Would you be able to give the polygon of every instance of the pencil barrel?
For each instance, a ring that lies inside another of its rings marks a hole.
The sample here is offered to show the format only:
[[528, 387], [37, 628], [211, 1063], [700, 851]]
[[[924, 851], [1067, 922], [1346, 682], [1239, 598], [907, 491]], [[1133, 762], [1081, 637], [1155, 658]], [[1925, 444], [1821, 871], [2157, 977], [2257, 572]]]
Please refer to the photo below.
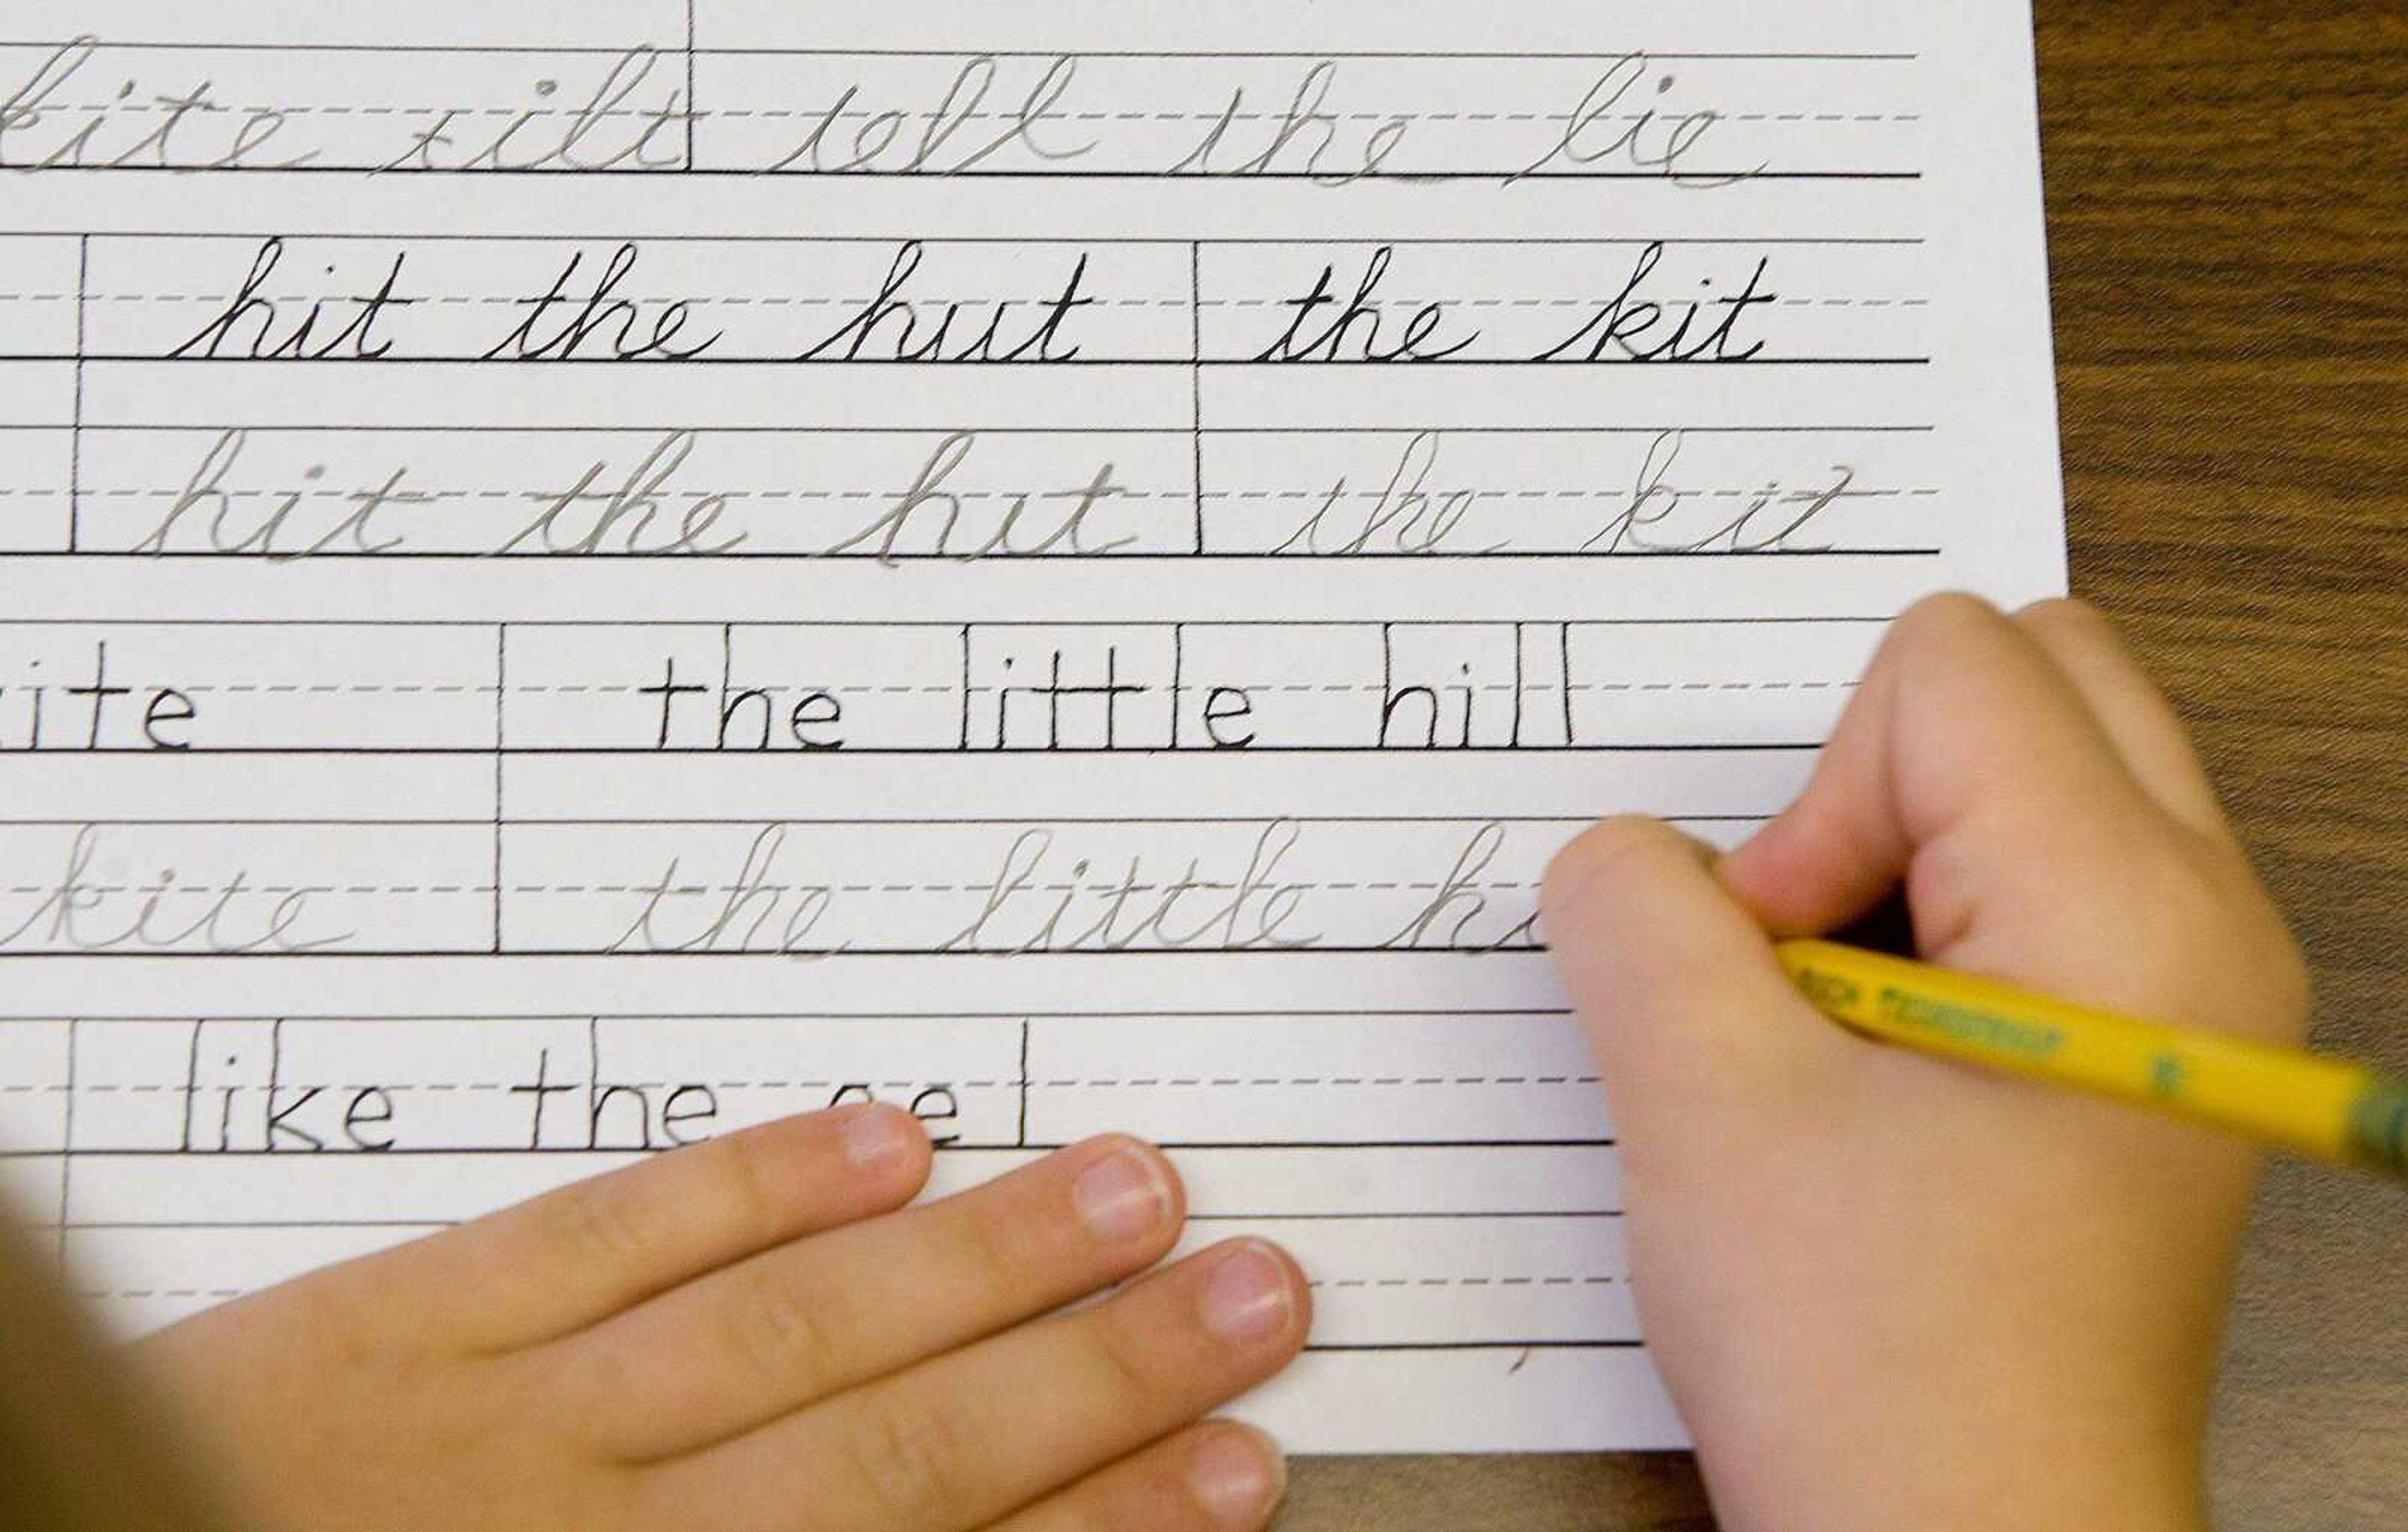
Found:
[[1808, 1001], [1838, 1022], [1871, 1038], [1980, 1067], [2097, 1094], [2327, 1160], [2408, 1176], [2408, 1083], [2386, 1081], [2357, 1066], [2253, 1040], [2128, 1018], [1992, 981], [1829, 943], [1804, 941], [1781, 944], [1780, 957]]

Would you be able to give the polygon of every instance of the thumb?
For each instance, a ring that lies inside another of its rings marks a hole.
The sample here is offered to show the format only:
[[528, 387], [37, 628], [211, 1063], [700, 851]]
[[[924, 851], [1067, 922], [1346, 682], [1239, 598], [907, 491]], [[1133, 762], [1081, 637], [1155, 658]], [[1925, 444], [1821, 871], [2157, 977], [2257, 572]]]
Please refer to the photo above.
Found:
[[1757, 922], [1715, 879], [1711, 850], [1653, 819], [1617, 819], [1591, 829], [1556, 856], [1548, 872], [1542, 895], [1543, 918], [1554, 959], [1599, 1063], [1617, 1134], [1633, 1154], [1705, 1136], [1710, 1164], [1719, 1122], [1735, 1133], [1759, 1134], [1764, 1114], [1825, 1096], [1840, 1063], [1857, 1043], [1813, 1013], [1796, 994]]

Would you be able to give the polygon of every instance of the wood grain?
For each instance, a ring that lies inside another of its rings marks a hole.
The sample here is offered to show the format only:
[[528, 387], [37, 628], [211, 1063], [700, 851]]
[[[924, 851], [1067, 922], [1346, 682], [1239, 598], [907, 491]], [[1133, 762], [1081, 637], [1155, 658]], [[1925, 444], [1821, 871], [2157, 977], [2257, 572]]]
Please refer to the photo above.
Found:
[[[2120, 621], [2190, 721], [2266, 875], [2299, 925], [2320, 982], [2319, 1042], [2408, 1068], [2408, 6], [2398, 0], [2042, 0], [2038, 33], [2074, 584]], [[2214, 1472], [2219, 1525], [2258, 1532], [2329, 1532], [2408, 1524], [2408, 1306], [2397, 1297], [2408, 1260], [2408, 1197], [2389, 1186], [2278, 1167], [2259, 1202], [2216, 1419]], [[1714, 1525], [1685, 1456], [1326, 1460], [1300, 1463], [1283, 1532], [1666, 1532]]]

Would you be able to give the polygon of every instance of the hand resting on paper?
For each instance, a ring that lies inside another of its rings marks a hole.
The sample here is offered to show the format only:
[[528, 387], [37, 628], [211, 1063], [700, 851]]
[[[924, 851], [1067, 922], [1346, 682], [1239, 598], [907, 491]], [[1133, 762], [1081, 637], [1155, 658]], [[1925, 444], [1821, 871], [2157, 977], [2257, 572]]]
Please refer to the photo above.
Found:
[[[423, 1241], [322, 1271], [194, 1317], [140, 1344], [205, 1448], [198, 1460], [265, 1532], [687, 1528], [701, 1532], [1086, 1532], [1098, 1527], [1247, 1532], [1266, 1525], [1283, 1481], [1277, 1451], [1252, 1428], [1201, 1417], [1287, 1364], [1301, 1346], [1311, 1307], [1306, 1283], [1286, 1255], [1254, 1240], [1231, 1241], [1146, 1274], [1172, 1248], [1183, 1218], [1182, 1190], [1163, 1155], [1125, 1138], [1088, 1141], [968, 1192], [900, 1211], [929, 1174], [930, 1142], [908, 1111], [867, 1104], [785, 1121], [674, 1153]], [[1040, 1317], [1132, 1278], [1105, 1302]]]

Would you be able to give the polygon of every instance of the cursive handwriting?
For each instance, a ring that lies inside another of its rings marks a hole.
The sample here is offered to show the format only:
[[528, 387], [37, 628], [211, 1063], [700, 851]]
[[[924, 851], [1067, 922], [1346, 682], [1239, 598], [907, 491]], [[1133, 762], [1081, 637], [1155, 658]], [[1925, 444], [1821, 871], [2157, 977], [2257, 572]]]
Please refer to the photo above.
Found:
[[1664, 432], [1651, 440], [1627, 503], [1582, 544], [1582, 551], [1607, 553], [1666, 553], [1799, 551], [1827, 551], [1828, 544], [1801, 544], [1792, 539], [1852, 492], [1856, 472], [1845, 465], [1832, 468], [1838, 479], [1830, 485], [1792, 490], [1774, 482], [1747, 496], [1736, 515], [1715, 507], [1713, 501], [1728, 495], [1711, 495], [1676, 486], [1670, 479], [1688, 439], [1685, 432]]
[[695, 451], [700, 437], [694, 431], [667, 433], [614, 487], [604, 482], [610, 465], [597, 459], [566, 489], [532, 492], [524, 497], [538, 507], [535, 517], [490, 551], [488, 557], [531, 552], [552, 555], [715, 555], [731, 553], [748, 539], [742, 531], [713, 537], [730, 505], [725, 494], [683, 491], [684, 507], [672, 520], [669, 516], [670, 483]]
[[1546, 173], [1558, 165], [1591, 173], [1618, 163], [1628, 171], [1659, 174], [1691, 188], [1732, 185], [1764, 172], [1765, 165], [1741, 173], [1701, 174], [1684, 170], [1685, 165], [1703, 158], [1698, 152], [1724, 116], [1709, 108], [1673, 114], [1650, 107], [1633, 113], [1624, 106], [1652, 79], [1655, 95], [1661, 96], [1674, 89], [1678, 77], [1658, 71], [1645, 53], [1631, 53], [1615, 60], [1563, 118], [1563, 134], [1545, 154], [1508, 179], [1509, 183]]
[[[60, 46], [0, 103], [0, 168], [148, 168], [197, 171], [300, 168], [317, 159], [314, 150], [267, 162], [263, 153], [288, 127], [289, 114], [272, 107], [234, 108], [213, 98], [213, 83], [204, 79], [180, 93], [160, 92], [136, 102], [137, 82], [125, 79], [111, 104], [67, 104], [57, 99], [80, 79], [100, 72], [92, 67], [103, 46], [98, 38], [86, 34]], [[120, 110], [151, 126], [122, 143]], [[55, 122], [66, 131], [44, 147], [41, 134]], [[11, 137], [32, 139], [36, 145], [20, 152], [10, 148]]]
[[1072, 315], [1094, 307], [1096, 300], [1082, 292], [1091, 259], [1082, 252], [1058, 294], [1039, 307], [1039, 318], [1014, 340], [1006, 337], [1020, 300], [995, 300], [982, 328], [963, 320], [972, 305], [965, 299], [932, 304], [936, 316], [931, 320], [910, 299], [908, 292], [924, 261], [926, 247], [918, 239], [902, 242], [877, 291], [829, 335], [799, 352], [799, 360], [887, 360], [911, 362], [1069, 362], [1080, 357], [1079, 346], [1062, 342], [1062, 330]]
[[[972, 919], [939, 946], [939, 952], [1021, 954], [1050, 952], [1209, 949], [1230, 952], [1309, 948], [1320, 938], [1291, 930], [1308, 888], [1280, 880], [1281, 866], [1297, 846], [1302, 831], [1291, 821], [1268, 824], [1254, 841], [1244, 868], [1232, 879], [1213, 880], [1201, 871], [1201, 859], [1190, 859], [1182, 873], [1166, 881], [1148, 881], [1140, 857], [1132, 857], [1118, 880], [1095, 885], [1090, 859], [1057, 857], [1057, 832], [1043, 827], [1024, 831], [1011, 841]], [[1046, 884], [1045, 878], [1067, 878], [1066, 882]]]
[[1046, 497], [1069, 501], [1051, 527], [1025, 541], [1016, 537], [1035, 497], [1026, 492], [1014, 496], [985, 535], [954, 541], [964, 515], [963, 497], [944, 487], [975, 449], [979, 437], [972, 432], [955, 432], [943, 438], [905, 492], [859, 528], [827, 547], [827, 557], [866, 552], [887, 567], [896, 565], [906, 533], [921, 523], [934, 523], [934, 533], [919, 541], [925, 553], [969, 562], [991, 558], [1044, 556], [1061, 551], [1082, 556], [1106, 555], [1138, 542], [1132, 536], [1092, 544], [1086, 540], [1087, 523], [1104, 503], [1125, 491], [1115, 480], [1116, 465], [1107, 461], [1083, 487], [1056, 492]]
[[1252, 155], [1228, 165], [1217, 163], [1245, 111], [1247, 94], [1243, 87], [1233, 89], [1227, 103], [1198, 143], [1169, 167], [1168, 175], [1254, 177], [1296, 173], [1325, 185], [1341, 186], [1388, 174], [1388, 163], [1404, 141], [1411, 125], [1411, 115], [1399, 113], [1377, 122], [1341, 169], [1329, 158], [1340, 150], [1341, 118], [1327, 106], [1339, 80], [1339, 64], [1326, 59], [1309, 67], [1283, 112], [1270, 122], [1262, 146]]
[[[1426, 903], [1397, 931], [1377, 944], [1383, 949], [1436, 949], [1453, 951], [1494, 951], [1536, 947], [1537, 912], [1497, 914], [1481, 880], [1506, 845], [1506, 831], [1500, 823], [1480, 825], [1461, 850]], [[1483, 921], [1494, 928], [1500, 917], [1506, 923], [1485, 938], [1479, 934]]]
[[311, 890], [252, 890], [248, 870], [237, 869], [214, 885], [182, 885], [173, 868], [163, 869], [150, 884], [100, 884], [92, 874], [104, 847], [99, 828], [89, 823], [76, 830], [64, 865], [31, 909], [15, 926], [0, 931], [0, 950], [25, 943], [49, 950], [80, 952], [199, 951], [223, 955], [308, 952], [338, 947], [352, 939], [353, 932], [307, 936], [300, 931], [310, 915]]
[[[1665, 243], [1653, 241], [1643, 247], [1616, 294], [1564, 339], [1536, 354], [1539, 361], [1743, 362], [1757, 359], [1767, 349], [1763, 339], [1733, 345], [1741, 325], [1755, 314], [1779, 302], [1779, 294], [1763, 290], [1770, 260], [1760, 258], [1739, 292], [1709, 299], [1657, 299], [1641, 293], [1665, 258]], [[1727, 310], [1701, 334], [1692, 334], [1711, 308]]]
[[1398, 334], [1383, 334], [1386, 317], [1377, 296], [1397, 251], [1393, 246], [1382, 246], [1371, 254], [1351, 297], [1341, 302], [1335, 294], [1335, 264], [1325, 265], [1310, 291], [1283, 304], [1295, 311], [1285, 332], [1253, 358], [1260, 362], [1354, 360], [1384, 363], [1441, 361], [1469, 350], [1480, 337], [1479, 330], [1450, 339], [1439, 336], [1449, 317], [1446, 304], [1435, 301], [1416, 306]]
[[[996, 86], [1000, 66], [995, 55], [977, 55], [964, 63], [934, 107], [923, 111], [892, 108], [871, 111], [858, 106], [864, 87], [849, 84], [819, 118], [802, 142], [766, 166], [766, 172], [922, 174], [966, 174], [1016, 147], [1043, 165], [1077, 161], [1096, 151], [1096, 144], [1049, 141], [1067, 115], [1061, 107], [1077, 81], [1079, 59], [1068, 54], [1054, 58], [1015, 107], [1001, 113], [1006, 124], [1000, 132], [984, 132], [973, 125], [992, 116], [984, 106]], [[840, 148], [840, 124], [863, 118]], [[922, 122], [916, 141], [910, 136], [912, 122]]]
[[1436, 469], [1442, 437], [1438, 431], [1422, 431], [1412, 437], [1383, 488], [1371, 494], [1371, 503], [1359, 513], [1340, 509], [1345, 501], [1362, 497], [1350, 491], [1345, 477], [1336, 480], [1320, 505], [1271, 552], [1346, 557], [1382, 552], [1427, 556], [1450, 551], [1449, 540], [1479, 504], [1477, 492], [1466, 489], [1432, 491], [1428, 480]]
[[703, 356], [723, 337], [723, 332], [685, 344], [679, 342], [691, 317], [692, 302], [681, 299], [661, 304], [647, 317], [644, 306], [619, 294], [641, 258], [638, 245], [621, 242], [582, 296], [570, 294], [586, 256], [575, 251], [544, 293], [520, 301], [527, 312], [519, 324], [482, 353], [482, 360], [537, 361], [575, 360], [599, 351], [603, 360], [686, 362]]
[[774, 884], [789, 835], [784, 824], [771, 824], [761, 829], [748, 845], [733, 881], [719, 887], [681, 881], [683, 860], [673, 856], [658, 880], [642, 890], [644, 903], [626, 929], [603, 950], [607, 953], [770, 952], [800, 958], [824, 954], [812, 946], [812, 935], [834, 905], [837, 892], [829, 884]]
[[[199, 331], [165, 353], [170, 358], [220, 359], [243, 323], [251, 322], [249, 339], [234, 347], [236, 355], [251, 360], [380, 360], [392, 354], [394, 342], [379, 334], [379, 323], [389, 315], [416, 306], [422, 301], [397, 293], [408, 253], [396, 253], [380, 286], [370, 293], [341, 298], [320, 298], [309, 302], [295, 321], [285, 304], [265, 293], [283, 261], [287, 247], [281, 237], [269, 237], [259, 246], [247, 274], [232, 298]], [[320, 335], [321, 322], [331, 322], [330, 306], [351, 308], [333, 334]]]
[[[435, 121], [411, 131], [407, 146], [373, 167], [377, 172], [677, 170], [685, 166], [683, 134], [693, 118], [679, 82], [666, 85], [653, 107], [640, 107], [637, 98], [659, 73], [677, 79], [683, 68], [667, 66], [658, 50], [637, 46], [615, 59], [604, 79], [580, 106], [565, 108], [550, 105], [563, 87], [558, 78], [538, 78], [531, 87], [538, 105], [505, 113], [509, 119], [497, 134], [479, 125], [480, 111], [454, 108], [430, 113]], [[454, 129], [475, 130], [466, 138]]]

